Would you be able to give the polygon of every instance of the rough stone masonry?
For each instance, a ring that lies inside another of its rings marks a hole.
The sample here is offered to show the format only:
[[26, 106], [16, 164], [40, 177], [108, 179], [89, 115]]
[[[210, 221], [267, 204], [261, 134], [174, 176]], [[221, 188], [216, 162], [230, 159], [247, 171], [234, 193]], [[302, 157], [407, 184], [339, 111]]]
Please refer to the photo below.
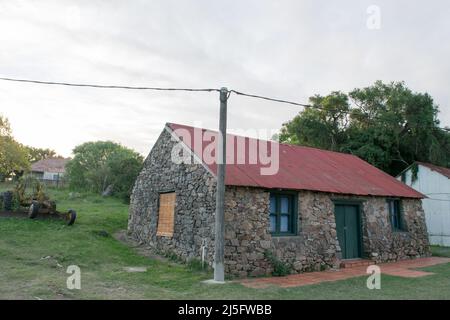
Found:
[[[338, 268], [341, 260], [341, 250], [337, 237], [333, 200], [337, 198], [361, 202], [362, 245], [363, 257], [380, 262], [394, 261], [430, 255], [424, 215], [420, 199], [402, 199], [404, 223], [407, 227], [407, 232], [394, 232], [390, 225], [386, 197], [373, 197], [345, 196], [327, 193], [307, 191], [298, 191], [298, 229], [296, 235], [287, 237], [273, 237], [269, 231], [269, 190], [258, 188], [227, 186], [226, 190], [225, 225], [225, 267], [227, 275], [241, 277], [270, 274], [274, 268], [264, 254], [268, 250], [281, 261], [291, 266], [293, 272], [317, 271], [332, 268]], [[175, 164], [171, 160], [172, 149], [177, 142], [172, 139], [170, 132], [164, 130], [144, 163], [144, 167], [135, 184], [131, 200], [128, 231], [134, 239], [153, 248], [157, 251], [175, 255], [184, 260], [200, 259], [204, 247], [206, 262], [212, 266], [214, 245], [215, 177], [202, 163]], [[174, 224], [174, 233], [172, 237], [157, 236], [158, 210], [158, 200], [161, 192], [176, 192], [176, 200]]]

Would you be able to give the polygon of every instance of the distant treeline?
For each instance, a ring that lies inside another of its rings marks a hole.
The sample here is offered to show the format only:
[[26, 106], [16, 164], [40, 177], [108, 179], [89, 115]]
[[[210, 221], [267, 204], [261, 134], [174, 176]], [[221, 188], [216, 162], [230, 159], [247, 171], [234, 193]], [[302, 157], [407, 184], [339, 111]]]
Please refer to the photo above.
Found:
[[281, 142], [310, 146], [323, 149], [354, 154], [392, 175], [396, 175], [415, 161], [427, 162], [442, 166], [450, 167], [450, 133], [448, 128], [442, 128], [438, 119], [439, 109], [429, 94], [414, 92], [407, 88], [403, 82], [394, 82], [387, 84], [377, 81], [371, 86], [354, 90], [348, 93], [336, 91], [325, 96], [317, 95], [310, 98], [311, 107], [301, 112], [290, 121], [284, 124], [278, 136]]
[[32, 163], [44, 159], [51, 157], [59, 157], [54, 150], [48, 149], [36, 148], [24, 145], [15, 140], [12, 134], [10, 124], [7, 118], [0, 115], [0, 181], [10, 178], [16, 178], [21, 176], [22, 174], [30, 169]]
[[[117, 143], [109, 141], [85, 142], [73, 149], [74, 157], [67, 164], [64, 179], [72, 190], [89, 191], [106, 195], [114, 195], [125, 199], [129, 199], [134, 182], [142, 167], [143, 157], [136, 152]], [[0, 115], [0, 182], [9, 179], [15, 180], [30, 171], [31, 164], [39, 160], [58, 156], [54, 150], [36, 148], [23, 145], [14, 139], [8, 119]]]

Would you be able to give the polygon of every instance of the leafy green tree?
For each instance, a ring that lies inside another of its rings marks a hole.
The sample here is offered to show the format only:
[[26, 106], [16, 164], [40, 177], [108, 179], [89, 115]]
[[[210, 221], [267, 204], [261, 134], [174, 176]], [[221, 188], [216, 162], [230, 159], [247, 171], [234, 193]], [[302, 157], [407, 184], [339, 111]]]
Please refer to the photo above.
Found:
[[134, 152], [131, 154], [127, 152], [120, 153], [114, 154], [108, 162], [108, 166], [110, 170], [114, 175], [113, 182], [113, 192], [117, 195], [128, 200], [130, 198], [135, 181], [142, 168], [143, 162], [143, 157]]
[[46, 148], [37, 148], [29, 146], [25, 146], [25, 148], [27, 152], [27, 156], [30, 163], [33, 163], [43, 159], [45, 159], [57, 157], [62, 157], [57, 155], [57, 154], [54, 150]]
[[349, 107], [347, 95], [341, 92], [332, 92], [330, 95], [323, 97], [319, 95], [309, 98], [311, 107], [307, 109], [295, 117], [294, 119], [283, 125], [279, 137], [281, 141], [291, 143], [322, 148], [332, 150], [338, 150], [341, 143], [344, 138], [344, 130], [347, 123]]
[[450, 149], [449, 145], [450, 133], [439, 128], [438, 109], [431, 96], [426, 93], [416, 93], [407, 88], [403, 82], [394, 82], [387, 84], [377, 81], [371, 86], [359, 89], [355, 89], [348, 94], [333, 92], [326, 97], [316, 96], [310, 99], [313, 108], [309, 108], [299, 114], [292, 120], [283, 125], [280, 134], [280, 141], [285, 142], [306, 145], [324, 149], [345, 152], [354, 154], [383, 170], [394, 175], [398, 173], [414, 161], [421, 161], [434, 163], [438, 165], [450, 166]]
[[28, 161], [26, 152], [22, 145], [16, 141], [12, 137], [6, 136], [0, 136], [0, 181], [2, 181], [6, 178], [14, 177], [15, 176], [19, 176], [25, 171], [29, 169], [30, 165], [29, 161]]
[[12, 134], [12, 132], [9, 121], [7, 118], [0, 115], [0, 136], [11, 136]]
[[25, 170], [29, 169], [30, 165], [29, 161], [28, 161], [26, 152], [24, 147], [13, 138], [12, 133], [8, 119], [0, 115], [0, 182], [7, 178], [18, 176], [20, 176]]
[[66, 164], [66, 175], [72, 188], [88, 190], [95, 192], [102, 193], [109, 188], [112, 188], [113, 193], [118, 196], [129, 197], [136, 178], [142, 167], [143, 157], [134, 151], [119, 144], [109, 141], [99, 141], [95, 142], [88, 142], [78, 146], [73, 151], [75, 157]]

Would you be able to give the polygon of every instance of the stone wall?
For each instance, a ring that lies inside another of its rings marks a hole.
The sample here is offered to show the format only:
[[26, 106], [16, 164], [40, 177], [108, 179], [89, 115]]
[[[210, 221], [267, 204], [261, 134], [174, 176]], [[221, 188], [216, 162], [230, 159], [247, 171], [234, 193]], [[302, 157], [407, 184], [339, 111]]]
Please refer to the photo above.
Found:
[[249, 275], [254, 276], [271, 272], [271, 266], [264, 256], [265, 250], [271, 249], [272, 243], [272, 237], [269, 232], [269, 193], [262, 189], [254, 188], [232, 187], [227, 187], [225, 198], [225, 269], [226, 273], [241, 277]]
[[333, 204], [326, 194], [307, 192], [300, 192], [298, 198], [299, 203], [298, 226], [298, 232], [296, 236], [272, 237], [269, 231], [269, 217], [268, 219], [270, 193], [263, 189], [236, 187], [228, 187], [226, 198], [226, 256], [225, 260], [228, 273], [241, 276], [267, 274], [272, 271], [272, 266], [264, 257], [264, 252], [268, 250], [285, 263], [292, 265], [294, 272], [321, 270], [338, 266], [336, 254], [339, 249], [335, 228]]
[[[429, 255], [428, 242], [424, 215], [420, 200], [408, 199], [402, 200], [404, 219], [408, 232], [393, 232], [389, 221], [386, 199], [381, 197], [368, 197], [346, 196], [300, 190], [298, 194], [298, 232], [296, 236], [282, 237], [273, 237], [269, 232], [269, 191], [258, 188], [236, 187], [227, 187], [225, 199], [225, 269], [227, 274], [242, 277], [272, 273], [271, 263], [265, 258], [264, 253], [270, 251], [283, 262], [292, 266], [293, 272], [301, 272], [337, 268], [340, 263], [340, 246], [337, 238], [333, 200], [340, 199], [360, 201], [362, 210], [362, 236], [364, 257], [381, 262]], [[171, 160], [171, 152], [176, 142], [171, 140], [170, 132], [164, 130], [145, 162], [144, 167], [136, 182], [131, 200], [128, 230], [133, 238], [160, 251], [170, 252], [185, 260], [201, 257], [202, 244], [206, 245], [206, 262], [212, 266], [214, 245], [215, 177], [200, 163], [175, 164]], [[176, 192], [175, 222], [173, 238], [156, 236], [158, 216], [158, 200], [160, 192]]]
[[[203, 243], [207, 245], [206, 255], [208, 261], [212, 261], [213, 250], [210, 250], [214, 240], [215, 183], [215, 178], [200, 164], [196, 163], [190, 158], [191, 163], [176, 164], [170, 159], [173, 148], [177, 142], [172, 140], [169, 132], [164, 130], [145, 161], [143, 170], [138, 177], [133, 190], [130, 205], [130, 212], [128, 226], [128, 232], [135, 240], [159, 250], [176, 255], [184, 260], [201, 257], [201, 248]], [[158, 216], [158, 202], [160, 192], [176, 192], [176, 199], [174, 229], [174, 237], [166, 237], [156, 236]]]
[[272, 271], [271, 265], [264, 257], [264, 251], [269, 250], [280, 260], [292, 267], [293, 272], [317, 271], [333, 268], [338, 268], [341, 260], [341, 250], [337, 236], [334, 212], [334, 200], [345, 200], [361, 204], [362, 257], [380, 262], [394, 261], [430, 255], [425, 220], [420, 200], [410, 199], [402, 200], [403, 216], [408, 232], [394, 232], [391, 227], [389, 219], [386, 198], [380, 197], [368, 197], [346, 196], [307, 191], [298, 192], [298, 231], [296, 236], [272, 237], [268, 231], [269, 193], [262, 189], [235, 187], [228, 187], [226, 201], [227, 218], [226, 231], [226, 269], [228, 273], [240, 276], [267, 274]]
[[410, 258], [426, 256], [430, 255], [425, 219], [425, 215], [422, 207], [421, 200], [415, 199], [405, 199], [401, 200], [403, 218], [406, 228], [406, 232], [394, 232], [391, 227], [386, 200], [383, 198], [372, 197], [363, 203], [363, 247], [365, 256], [379, 262], [395, 261]]

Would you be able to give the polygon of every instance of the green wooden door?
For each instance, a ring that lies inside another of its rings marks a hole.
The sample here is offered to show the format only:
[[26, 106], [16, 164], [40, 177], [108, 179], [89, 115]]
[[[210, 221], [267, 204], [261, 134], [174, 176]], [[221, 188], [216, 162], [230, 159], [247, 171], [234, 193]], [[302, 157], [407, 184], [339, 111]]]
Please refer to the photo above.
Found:
[[339, 242], [342, 252], [342, 259], [352, 259], [361, 257], [361, 252], [360, 232], [359, 209], [357, 205], [347, 205], [335, 204], [335, 213], [337, 234]]

